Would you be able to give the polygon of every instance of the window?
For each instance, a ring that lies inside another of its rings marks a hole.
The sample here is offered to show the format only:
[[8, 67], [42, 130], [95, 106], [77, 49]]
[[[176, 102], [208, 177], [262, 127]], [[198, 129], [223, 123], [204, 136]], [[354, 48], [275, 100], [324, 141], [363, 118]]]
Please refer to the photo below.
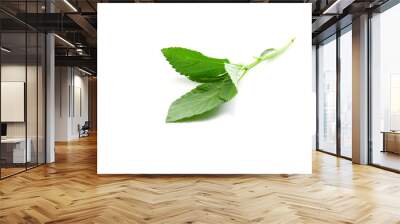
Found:
[[334, 36], [324, 44], [320, 44], [318, 50], [318, 149], [324, 151], [332, 153], [336, 153], [336, 83], [336, 37]]
[[340, 144], [341, 142], [340, 152], [341, 156], [352, 158], [352, 38], [351, 25], [342, 32], [340, 39], [340, 123]]
[[400, 34], [398, 31], [398, 21], [400, 21], [400, 5], [397, 5], [382, 13], [373, 15], [371, 19], [372, 42], [371, 57], [371, 64], [372, 68], [371, 75], [371, 109], [370, 113], [371, 119], [370, 131], [371, 135], [372, 145], [370, 156], [371, 162], [376, 165], [396, 170], [400, 170], [400, 94], [400, 66], [398, 54], [400, 51]]
[[[0, 178], [4, 178], [37, 166], [41, 164], [45, 163], [45, 60], [46, 56], [45, 49], [45, 36], [44, 34], [17, 21], [5, 14], [0, 13], [0, 17], [7, 19], [10, 23], [15, 22], [12, 27], [0, 23], [0, 45], [1, 49], [0, 66], [0, 90], [1, 94], [0, 101], [1, 127], [2, 137], [0, 147]], [[36, 1], [34, 2], [19, 2], [18, 6], [21, 14], [26, 12], [31, 13], [41, 12], [41, 6], [44, 2]], [[1, 2], [0, 7], [4, 4], [11, 4], [6, 2]]]

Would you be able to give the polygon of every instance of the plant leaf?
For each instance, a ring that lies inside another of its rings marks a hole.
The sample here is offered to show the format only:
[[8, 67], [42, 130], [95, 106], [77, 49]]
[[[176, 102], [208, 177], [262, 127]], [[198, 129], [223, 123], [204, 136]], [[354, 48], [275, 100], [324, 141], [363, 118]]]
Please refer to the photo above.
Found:
[[237, 90], [234, 84], [229, 78], [225, 78], [225, 79], [217, 82], [201, 84], [172, 103], [169, 109], [167, 117], [165, 122], [175, 122], [191, 118], [195, 116], [201, 115], [214, 109], [233, 98], [237, 94]]
[[233, 83], [235, 84], [236, 88], [238, 87], [238, 83], [241, 76], [243, 75], [244, 71], [241, 65], [231, 64], [227, 64], [229, 63], [225, 64], [225, 69]]
[[176, 47], [172, 47], [170, 48], [165, 48], [161, 50], [163, 54], [168, 61], [175, 70], [183, 75], [187, 76], [190, 80], [202, 83], [213, 82], [221, 80], [226, 76], [226, 72], [224, 66], [225, 63], [229, 63], [228, 59], [220, 59], [208, 57], [199, 52], [184, 48]]

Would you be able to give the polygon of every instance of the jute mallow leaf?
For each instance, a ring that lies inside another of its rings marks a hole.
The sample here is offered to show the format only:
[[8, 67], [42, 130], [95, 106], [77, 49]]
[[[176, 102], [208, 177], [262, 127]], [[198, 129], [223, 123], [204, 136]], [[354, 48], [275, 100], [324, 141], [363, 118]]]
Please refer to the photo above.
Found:
[[184, 119], [188, 119], [193, 117], [210, 111], [214, 109], [233, 98], [237, 94], [237, 90], [235, 86], [229, 78], [225, 79], [217, 82], [201, 84], [172, 103], [169, 109], [166, 121], [169, 122], [174, 122], [179, 121]]
[[166, 122], [172, 122], [187, 121], [193, 118], [200, 117], [217, 108], [226, 102], [230, 100], [236, 95], [239, 82], [250, 70], [261, 62], [274, 59], [280, 55], [288, 49], [295, 39], [293, 38], [286, 45], [279, 49], [269, 48], [261, 53], [253, 62], [247, 65], [241, 64], [232, 64], [226, 59], [220, 59], [208, 57], [199, 52], [183, 48], [175, 47], [161, 49], [164, 56], [176, 71], [193, 81], [203, 83], [173, 102], [169, 108]]
[[177, 47], [173, 47], [169, 48], [165, 48], [161, 50], [163, 54], [168, 61], [175, 70], [179, 73], [189, 78], [190, 80], [202, 83], [219, 81], [223, 79], [226, 74], [224, 67], [225, 63], [229, 63], [228, 59], [220, 59], [208, 57], [199, 52], [183, 48]]

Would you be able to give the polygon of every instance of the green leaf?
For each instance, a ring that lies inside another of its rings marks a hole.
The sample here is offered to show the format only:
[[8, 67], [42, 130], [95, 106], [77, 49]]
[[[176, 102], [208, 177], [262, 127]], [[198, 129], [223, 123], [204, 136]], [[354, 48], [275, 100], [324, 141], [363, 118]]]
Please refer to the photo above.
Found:
[[163, 54], [168, 61], [175, 70], [183, 75], [187, 76], [190, 80], [202, 83], [213, 82], [221, 80], [226, 76], [226, 72], [224, 66], [225, 63], [229, 63], [228, 59], [220, 59], [208, 57], [199, 52], [183, 48], [177, 47], [172, 47], [170, 48], [165, 48], [161, 50]]
[[225, 79], [217, 82], [211, 83], [207, 83], [201, 84], [172, 103], [169, 109], [167, 117], [165, 122], [175, 122], [184, 120], [192, 118], [196, 116], [201, 115], [219, 107], [222, 104], [230, 100], [237, 94], [237, 90], [235, 86], [229, 78], [225, 78]]
[[225, 64], [225, 69], [227, 72], [230, 78], [237, 88], [239, 80], [244, 73], [244, 70], [242, 69], [242, 65], [230, 64]]

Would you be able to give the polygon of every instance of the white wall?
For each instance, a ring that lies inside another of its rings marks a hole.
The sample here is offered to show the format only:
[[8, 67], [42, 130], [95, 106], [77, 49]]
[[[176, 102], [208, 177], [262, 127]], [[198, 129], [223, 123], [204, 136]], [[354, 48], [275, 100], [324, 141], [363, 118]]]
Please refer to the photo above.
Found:
[[68, 134], [69, 132], [69, 126], [68, 122], [69, 112], [69, 97], [68, 92], [69, 94], [70, 75], [70, 71], [68, 67], [56, 67], [55, 72], [55, 130], [55, 141], [67, 141], [69, 138]]
[[[26, 68], [24, 63], [24, 65], [14, 64], [10, 64], [6, 65], [2, 65], [1, 68], [1, 81], [18, 81], [25, 82]], [[12, 123], [7, 123], [7, 137], [24, 137], [25, 135], [25, 123], [23, 122], [10, 122]], [[30, 72], [33, 68], [32, 65], [27, 67], [28, 71], [28, 75], [32, 73]], [[3, 107], [2, 110], [4, 109]]]
[[69, 67], [56, 67], [55, 100], [55, 118], [56, 122], [55, 141], [67, 141], [79, 138], [78, 125], [83, 125], [84, 122], [88, 120], [88, 78], [81, 72], [75, 68]]
[[[36, 158], [39, 158], [39, 163], [44, 163], [45, 133], [44, 99], [45, 99], [44, 75], [42, 72], [42, 67], [40, 67], [22, 64], [14, 63], [12, 64], [3, 64], [1, 67], [1, 82], [22, 82], [26, 83], [26, 108], [22, 107], [24, 113], [26, 109], [27, 116], [27, 120], [22, 122], [7, 122], [7, 137], [12, 138], [18, 138], [27, 136], [30, 140], [31, 144], [32, 156], [34, 162], [36, 162]], [[4, 111], [8, 108], [0, 108]], [[39, 157], [35, 156], [38, 151]]]
[[[25, 67], [25, 65], [13, 64], [7, 64], [1, 66], [1, 81], [6, 82], [15, 81], [22, 82], [26, 82], [26, 73], [29, 82], [29, 86], [36, 86], [36, 80], [32, 77], [35, 76], [36, 78], [36, 66], [29, 66]], [[27, 88], [28, 94], [27, 92], [28, 100], [27, 98], [28, 122], [29, 122], [28, 127], [28, 137], [31, 132], [29, 129], [32, 127], [32, 130], [36, 130], [36, 121], [37, 118], [36, 113], [32, 113], [32, 111], [36, 111], [36, 88]], [[7, 133], [8, 137], [25, 137], [25, 122], [7, 122]], [[6, 108], [2, 108], [3, 111]], [[31, 124], [33, 121], [35, 124]]]
[[[72, 109], [71, 130], [71, 135], [75, 138], [79, 137], [78, 126], [79, 125], [83, 125], [85, 121], [88, 121], [88, 77], [84, 76], [82, 76], [82, 73], [77, 70], [74, 70], [74, 83], [73, 81], [74, 90], [72, 98], [76, 101], [70, 103], [75, 105]], [[78, 74], [75, 72], [79, 72]]]

